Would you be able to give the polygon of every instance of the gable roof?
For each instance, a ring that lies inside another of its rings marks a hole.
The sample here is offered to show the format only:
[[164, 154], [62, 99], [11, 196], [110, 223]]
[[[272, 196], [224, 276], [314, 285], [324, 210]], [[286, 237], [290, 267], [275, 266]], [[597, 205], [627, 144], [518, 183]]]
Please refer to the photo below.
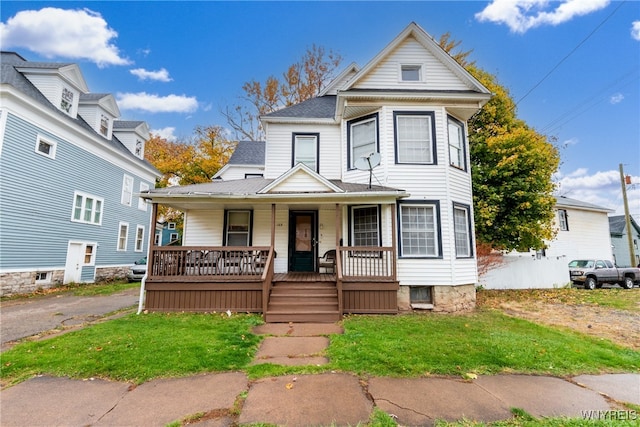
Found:
[[379, 64], [383, 61], [402, 43], [409, 38], [413, 38], [440, 61], [443, 65], [456, 75], [471, 91], [490, 95], [490, 91], [476, 79], [443, 49], [427, 32], [414, 22], [411, 22], [408, 26], [367, 64], [358, 71], [355, 75], [342, 90], [346, 91], [354, 88], [361, 79], [368, 74]]
[[565, 197], [566, 196], [556, 196], [556, 207], [573, 208], [583, 210], [604, 212], [608, 213], [615, 212], [611, 209], [592, 204], [578, 200]]
[[[626, 228], [626, 219], [624, 215], [619, 215], [615, 216], [608, 216], [609, 222], [610, 234], [614, 235], [622, 236]], [[640, 227], [633, 217], [630, 215], [630, 221], [633, 228], [635, 228], [636, 232], [640, 235]]]
[[[289, 170], [259, 191], [260, 194], [292, 192], [288, 181], [295, 179], [297, 181], [294, 186], [298, 187], [303, 186], [305, 189], [304, 193], [330, 192], [343, 194], [344, 190], [337, 186], [302, 163], [297, 163], [294, 167]], [[297, 193], [302, 192], [299, 190], [293, 190]]]

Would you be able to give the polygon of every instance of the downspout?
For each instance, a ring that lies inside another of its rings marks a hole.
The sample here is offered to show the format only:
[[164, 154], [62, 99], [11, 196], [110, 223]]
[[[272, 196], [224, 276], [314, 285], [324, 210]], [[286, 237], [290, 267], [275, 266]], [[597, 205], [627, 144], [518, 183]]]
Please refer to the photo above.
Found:
[[150, 226], [149, 241], [147, 253], [147, 265], [146, 272], [141, 281], [139, 300], [138, 309], [136, 314], [140, 315], [139, 314], [143, 311], [145, 299], [145, 288], [146, 280], [149, 274], [150, 267], [152, 267], [153, 257], [152, 258], [153, 252], [152, 250], [155, 246], [155, 236], [157, 220], [157, 203], [152, 203], [151, 223]]

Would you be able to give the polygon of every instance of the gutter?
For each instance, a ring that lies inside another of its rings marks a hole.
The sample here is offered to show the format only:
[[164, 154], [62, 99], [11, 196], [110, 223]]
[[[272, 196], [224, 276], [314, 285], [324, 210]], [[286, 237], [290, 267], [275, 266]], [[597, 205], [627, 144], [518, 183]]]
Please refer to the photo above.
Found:
[[[145, 289], [145, 285], [148, 272], [148, 269], [141, 281], [141, 283], [139, 299], [138, 309], [136, 314], [138, 315], [141, 313], [144, 306]], [[148, 268], [148, 264], [147, 262], [147, 266]]]

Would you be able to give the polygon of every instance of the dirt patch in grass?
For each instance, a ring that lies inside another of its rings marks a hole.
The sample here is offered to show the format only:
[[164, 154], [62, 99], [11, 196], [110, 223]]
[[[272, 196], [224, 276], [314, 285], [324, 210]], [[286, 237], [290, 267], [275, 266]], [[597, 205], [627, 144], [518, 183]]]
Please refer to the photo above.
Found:
[[597, 292], [580, 289], [550, 289], [544, 290], [493, 291], [482, 290], [477, 293], [478, 306], [482, 308], [498, 309], [509, 315], [548, 325], [569, 328], [593, 337], [607, 339], [625, 347], [640, 350], [640, 289], [625, 291], [614, 289], [602, 289]]

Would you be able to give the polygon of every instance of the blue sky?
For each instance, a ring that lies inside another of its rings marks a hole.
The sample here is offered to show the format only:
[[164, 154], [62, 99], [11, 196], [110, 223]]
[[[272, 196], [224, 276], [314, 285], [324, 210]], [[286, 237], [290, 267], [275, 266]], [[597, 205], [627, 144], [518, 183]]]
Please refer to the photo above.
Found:
[[153, 1], [16, 2], [2, 0], [0, 42], [2, 49], [16, 51], [30, 61], [78, 62], [91, 91], [116, 95], [123, 119], [146, 120], [154, 131], [167, 137], [188, 138], [196, 125], [227, 125], [219, 110], [239, 103], [242, 84], [250, 80], [264, 81], [269, 75], [279, 75], [314, 43], [341, 54], [344, 67], [354, 61], [362, 67], [413, 20], [437, 39], [448, 30], [465, 50], [474, 50], [470, 57], [482, 68], [494, 74], [518, 102], [518, 116], [540, 132], [552, 136], [561, 149], [562, 163], [557, 178], [560, 194], [610, 208], [617, 214], [623, 214], [619, 168], [621, 162], [634, 184], [627, 188], [632, 215], [640, 219], [640, 2], [600, 0], [524, 0], [391, 2], [369, 1], [335, 2], [321, 1], [291, 2]]

